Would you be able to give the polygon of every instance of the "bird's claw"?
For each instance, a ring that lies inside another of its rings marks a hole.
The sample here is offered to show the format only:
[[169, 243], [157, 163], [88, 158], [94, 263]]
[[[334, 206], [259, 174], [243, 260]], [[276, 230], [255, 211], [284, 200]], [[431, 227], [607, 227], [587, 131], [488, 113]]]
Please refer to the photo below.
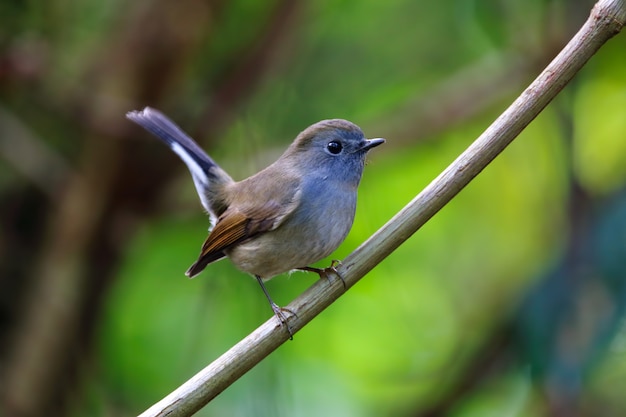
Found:
[[336, 268], [336, 266], [342, 263], [338, 260], [332, 260], [330, 266], [325, 268], [305, 267], [297, 268], [304, 271], [314, 272], [318, 274], [322, 278], [327, 279], [332, 284], [332, 280], [330, 277], [330, 273], [335, 275], [342, 281], [344, 289], [346, 289], [347, 285], [345, 281], [341, 275]]
[[286, 312], [296, 317], [298, 315], [290, 309], [285, 307], [281, 307], [272, 302], [270, 305], [275, 315], [278, 318], [281, 328], [283, 324], [290, 336], [290, 340], [293, 340], [293, 333], [291, 327], [289, 326], [287, 318], [284, 313]]
[[346, 289], [347, 285], [344, 279], [338, 271], [336, 267], [342, 263], [338, 260], [332, 260], [330, 266], [322, 270], [325, 277], [330, 281], [330, 279], [328, 273], [331, 272], [335, 274], [342, 282], [344, 289]]

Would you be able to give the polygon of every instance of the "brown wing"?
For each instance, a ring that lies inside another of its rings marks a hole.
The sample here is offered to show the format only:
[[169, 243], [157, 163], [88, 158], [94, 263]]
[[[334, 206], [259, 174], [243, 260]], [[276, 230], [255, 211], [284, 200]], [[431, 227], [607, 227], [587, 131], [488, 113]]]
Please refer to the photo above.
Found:
[[224, 251], [236, 244], [251, 238], [259, 234], [273, 230], [279, 226], [282, 222], [297, 206], [300, 200], [300, 192], [297, 192], [288, 204], [282, 204], [275, 200], [269, 200], [263, 206], [241, 210], [229, 209], [220, 216], [217, 223], [204, 243], [198, 259], [186, 272], [187, 276], [192, 277], [201, 272], [208, 264], [225, 257]]

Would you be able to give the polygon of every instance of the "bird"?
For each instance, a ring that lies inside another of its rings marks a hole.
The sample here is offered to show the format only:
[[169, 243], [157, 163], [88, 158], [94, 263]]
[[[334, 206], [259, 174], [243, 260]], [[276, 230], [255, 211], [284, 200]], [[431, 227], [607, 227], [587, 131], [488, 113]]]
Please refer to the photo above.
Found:
[[328, 256], [344, 241], [352, 226], [356, 212], [357, 189], [361, 179], [368, 151], [386, 141], [382, 138], [366, 139], [361, 129], [353, 123], [342, 119], [323, 120], [304, 129], [276, 161], [256, 174], [236, 182], [188, 135], [162, 112], [146, 106], [143, 110], [127, 112], [126, 117], [164, 142], [188, 167], [201, 202], [210, 217], [209, 235], [202, 246], [198, 259], [185, 271], [188, 277], [193, 278], [212, 263], [227, 257], [240, 270], [254, 276], [261, 287], [275, 315], [293, 337], [284, 312], [294, 313], [275, 304], [263, 282], [281, 274], [294, 270], [314, 271], [325, 277], [330, 269], [336, 272], [334, 260], [329, 268], [321, 269], [308, 266]]

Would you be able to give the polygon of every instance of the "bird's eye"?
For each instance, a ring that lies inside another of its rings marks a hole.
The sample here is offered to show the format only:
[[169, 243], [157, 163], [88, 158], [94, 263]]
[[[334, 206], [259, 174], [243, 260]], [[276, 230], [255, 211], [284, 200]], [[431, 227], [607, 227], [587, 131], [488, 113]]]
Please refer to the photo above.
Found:
[[341, 143], [337, 141], [332, 141], [327, 144], [327, 149], [331, 154], [336, 155], [340, 153], [342, 151], [343, 147]]

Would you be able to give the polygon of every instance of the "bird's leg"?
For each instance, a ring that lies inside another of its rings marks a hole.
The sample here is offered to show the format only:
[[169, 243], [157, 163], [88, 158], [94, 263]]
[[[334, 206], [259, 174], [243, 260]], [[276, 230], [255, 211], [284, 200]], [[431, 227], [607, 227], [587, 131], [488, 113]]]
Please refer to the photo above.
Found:
[[330, 266], [326, 268], [322, 268], [308, 267], [308, 266], [296, 268], [296, 269], [304, 271], [313, 272], [317, 273], [321, 278], [326, 278], [330, 282], [332, 282], [329, 276], [329, 272], [333, 273], [342, 281], [344, 289], [348, 288], [347, 287], [346, 283], [342, 276], [339, 273], [335, 267], [341, 263], [337, 260], [332, 260]]
[[293, 334], [291, 329], [284, 314], [285, 311], [295, 316], [297, 316], [293, 311], [287, 308], [281, 307], [274, 303], [267, 290], [260, 276], [256, 275], [255, 276], [263, 291], [274, 313], [279, 320], [282, 327], [283, 323], [290, 336], [290, 340], [293, 340]]

